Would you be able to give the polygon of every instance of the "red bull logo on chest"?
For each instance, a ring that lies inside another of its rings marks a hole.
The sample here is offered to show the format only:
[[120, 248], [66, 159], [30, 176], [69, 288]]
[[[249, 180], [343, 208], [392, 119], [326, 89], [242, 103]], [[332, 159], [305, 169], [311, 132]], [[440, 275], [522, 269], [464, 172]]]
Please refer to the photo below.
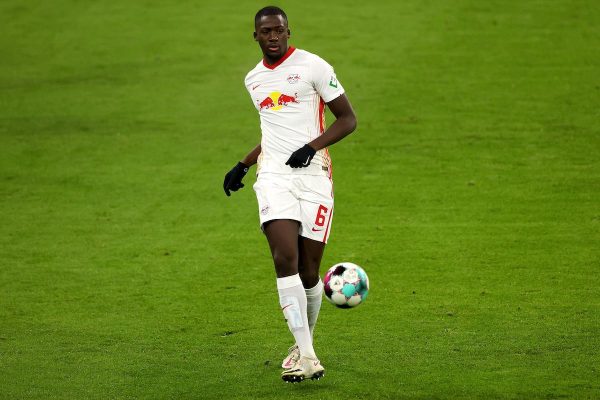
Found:
[[273, 92], [267, 97], [261, 101], [257, 100], [259, 111], [262, 111], [263, 109], [275, 111], [279, 110], [291, 103], [300, 103], [297, 99], [297, 92], [293, 96], [277, 92]]

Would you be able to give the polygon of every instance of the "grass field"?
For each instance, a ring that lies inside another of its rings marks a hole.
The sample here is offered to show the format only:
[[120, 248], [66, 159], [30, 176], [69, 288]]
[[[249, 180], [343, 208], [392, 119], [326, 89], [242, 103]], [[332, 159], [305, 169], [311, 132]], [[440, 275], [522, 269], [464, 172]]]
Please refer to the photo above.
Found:
[[252, 1], [3, 1], [0, 11], [0, 399], [289, 399], [599, 399], [600, 391], [600, 7], [595, 0], [389, 1], [307, 1], [279, 3], [289, 14], [293, 45], [317, 53], [333, 65], [358, 114], [359, 130], [330, 149], [335, 163], [336, 214], [322, 269], [345, 259], [365, 266], [373, 286], [367, 302], [354, 310], [339, 310], [324, 302], [316, 332], [316, 349], [328, 372], [324, 380], [292, 386], [281, 383], [279, 364], [292, 340], [278, 307], [273, 268], [266, 242], [259, 229], [252, 173], [246, 179], [246, 188], [227, 199], [222, 191], [223, 175], [260, 140], [258, 120], [242, 81], [261, 56], [252, 36], [252, 16], [264, 3]]

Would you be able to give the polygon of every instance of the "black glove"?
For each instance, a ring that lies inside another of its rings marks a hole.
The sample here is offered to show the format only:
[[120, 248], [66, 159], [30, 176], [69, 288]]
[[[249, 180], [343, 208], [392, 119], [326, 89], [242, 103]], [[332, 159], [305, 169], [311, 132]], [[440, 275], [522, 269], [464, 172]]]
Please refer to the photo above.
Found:
[[241, 181], [248, 171], [249, 167], [241, 162], [237, 162], [239, 163], [231, 169], [226, 175], [224, 181], [223, 187], [226, 195], [230, 197], [230, 191], [236, 191], [244, 187], [244, 185]]
[[294, 152], [292, 154], [288, 160], [285, 164], [290, 166], [292, 168], [302, 168], [307, 167], [310, 163], [316, 152], [312, 147], [307, 144], [301, 148]]

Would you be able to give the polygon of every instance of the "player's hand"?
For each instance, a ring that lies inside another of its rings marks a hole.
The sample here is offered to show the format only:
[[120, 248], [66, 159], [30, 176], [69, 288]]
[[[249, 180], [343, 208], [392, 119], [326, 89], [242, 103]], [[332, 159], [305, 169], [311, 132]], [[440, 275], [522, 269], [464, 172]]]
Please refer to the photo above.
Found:
[[307, 144], [293, 153], [285, 164], [290, 166], [292, 168], [302, 168], [307, 167], [310, 163], [316, 152], [312, 147]]
[[237, 162], [239, 163], [231, 169], [225, 176], [224, 183], [223, 187], [226, 195], [231, 196], [230, 191], [236, 191], [244, 187], [244, 185], [241, 181], [248, 171], [249, 167], [241, 162]]

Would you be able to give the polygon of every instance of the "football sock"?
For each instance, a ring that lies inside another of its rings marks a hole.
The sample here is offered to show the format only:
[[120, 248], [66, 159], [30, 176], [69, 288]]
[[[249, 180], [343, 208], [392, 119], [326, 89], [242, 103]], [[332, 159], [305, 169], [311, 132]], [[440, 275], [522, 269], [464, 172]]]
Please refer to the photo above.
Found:
[[306, 296], [307, 300], [307, 315], [310, 332], [312, 339], [314, 336], [314, 330], [318, 317], [322, 302], [323, 284], [320, 278], [318, 282], [314, 287], [309, 289], [305, 289]]
[[313, 347], [307, 316], [307, 298], [299, 274], [281, 278], [277, 278], [277, 285], [281, 307], [290, 330], [294, 337], [299, 349], [301, 356], [316, 357]]

